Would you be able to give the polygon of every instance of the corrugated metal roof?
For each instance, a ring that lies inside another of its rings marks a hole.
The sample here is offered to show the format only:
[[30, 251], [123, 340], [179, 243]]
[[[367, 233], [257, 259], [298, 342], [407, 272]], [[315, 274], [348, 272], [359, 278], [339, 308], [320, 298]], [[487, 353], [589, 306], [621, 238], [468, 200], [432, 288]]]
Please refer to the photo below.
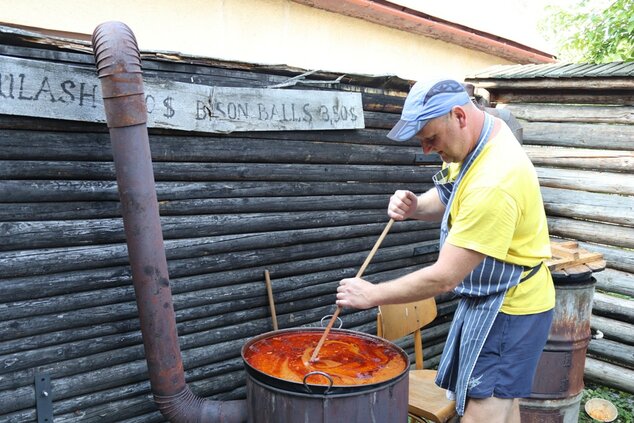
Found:
[[590, 77], [597, 78], [613, 78], [634, 77], [634, 62], [614, 62], [603, 64], [542, 64], [520, 65], [498, 65], [469, 76], [468, 79], [522, 79], [545, 78], [586, 78]]

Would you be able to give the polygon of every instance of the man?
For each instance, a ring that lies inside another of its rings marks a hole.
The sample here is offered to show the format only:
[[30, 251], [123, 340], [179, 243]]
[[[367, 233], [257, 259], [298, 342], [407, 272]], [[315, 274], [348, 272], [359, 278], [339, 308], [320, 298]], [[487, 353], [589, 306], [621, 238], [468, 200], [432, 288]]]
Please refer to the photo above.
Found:
[[455, 396], [457, 413], [462, 416], [461, 422], [520, 422], [518, 398], [529, 396], [536, 367], [548, 335], [555, 301], [554, 285], [548, 269], [542, 261], [550, 257], [549, 234], [536, 172], [530, 161], [506, 124], [476, 107], [460, 83], [451, 79], [415, 83], [406, 99], [401, 118], [387, 136], [401, 142], [416, 136], [425, 154], [437, 152], [444, 162], [442, 170], [434, 178], [435, 187], [419, 196], [409, 191], [396, 191], [389, 201], [388, 215], [397, 221], [411, 218], [441, 222], [439, 259], [432, 265], [387, 282], [372, 284], [360, 278], [343, 279], [338, 287], [337, 305], [342, 307], [367, 308], [385, 304], [410, 302], [453, 290], [460, 298], [439, 366], [436, 383]]

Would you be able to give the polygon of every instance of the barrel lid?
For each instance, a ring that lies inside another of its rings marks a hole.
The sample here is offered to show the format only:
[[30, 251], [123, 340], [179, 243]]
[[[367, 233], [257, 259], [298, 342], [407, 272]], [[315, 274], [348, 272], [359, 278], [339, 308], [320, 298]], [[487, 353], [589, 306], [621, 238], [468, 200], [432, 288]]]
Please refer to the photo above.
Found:
[[552, 258], [544, 262], [549, 268], [555, 282], [561, 282], [570, 283], [586, 281], [590, 280], [593, 273], [602, 271], [606, 268], [606, 263], [601, 253], [590, 252], [580, 247], [576, 241], [551, 241]]

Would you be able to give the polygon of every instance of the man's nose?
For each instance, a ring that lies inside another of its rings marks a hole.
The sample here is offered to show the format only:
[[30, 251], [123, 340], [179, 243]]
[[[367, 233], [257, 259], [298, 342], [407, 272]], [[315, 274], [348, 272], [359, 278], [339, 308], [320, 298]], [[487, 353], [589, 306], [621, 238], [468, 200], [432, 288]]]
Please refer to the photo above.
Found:
[[423, 150], [424, 154], [429, 154], [432, 152], [432, 148], [431, 143], [425, 142], [426, 141], [421, 141], [420, 143]]

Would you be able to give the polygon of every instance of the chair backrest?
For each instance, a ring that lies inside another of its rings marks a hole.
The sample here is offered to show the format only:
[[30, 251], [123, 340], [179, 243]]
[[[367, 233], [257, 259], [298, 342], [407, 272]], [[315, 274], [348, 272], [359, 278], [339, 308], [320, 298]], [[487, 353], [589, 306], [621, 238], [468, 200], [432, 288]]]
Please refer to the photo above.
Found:
[[436, 304], [434, 298], [427, 299], [405, 304], [400, 304], [379, 306], [377, 316], [377, 335], [385, 339], [392, 341], [402, 338], [407, 335], [414, 334], [414, 339], [416, 363], [416, 369], [423, 369], [422, 341], [420, 329], [430, 323], [436, 318], [437, 314]]

